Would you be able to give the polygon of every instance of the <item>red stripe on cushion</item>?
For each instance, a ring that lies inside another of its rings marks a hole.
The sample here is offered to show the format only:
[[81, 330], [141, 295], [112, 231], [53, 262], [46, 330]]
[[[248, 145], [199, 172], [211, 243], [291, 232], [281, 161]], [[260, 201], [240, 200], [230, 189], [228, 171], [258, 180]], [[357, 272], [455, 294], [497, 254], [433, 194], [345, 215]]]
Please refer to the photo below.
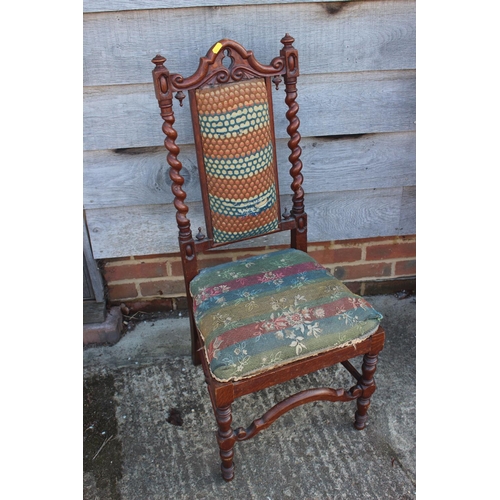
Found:
[[277, 270], [264, 272], [257, 274], [235, 279], [230, 281], [218, 283], [217, 286], [209, 287], [203, 291], [204, 296], [209, 297], [220, 295], [220, 294], [248, 286], [255, 285], [261, 283], [270, 282], [290, 276], [318, 268], [322, 269], [324, 268], [313, 261], [310, 261], [290, 266], [276, 269]]
[[288, 312], [286, 313], [275, 311], [275, 318], [245, 325], [225, 332], [215, 338], [207, 347], [207, 352], [209, 363], [214, 358], [215, 350], [222, 350], [232, 345], [250, 338], [257, 337], [262, 334], [271, 333], [303, 323], [305, 321], [312, 321], [335, 316], [344, 312], [360, 307], [371, 307], [367, 301], [361, 298], [345, 297], [336, 301], [313, 307], [295, 308], [298, 312]]

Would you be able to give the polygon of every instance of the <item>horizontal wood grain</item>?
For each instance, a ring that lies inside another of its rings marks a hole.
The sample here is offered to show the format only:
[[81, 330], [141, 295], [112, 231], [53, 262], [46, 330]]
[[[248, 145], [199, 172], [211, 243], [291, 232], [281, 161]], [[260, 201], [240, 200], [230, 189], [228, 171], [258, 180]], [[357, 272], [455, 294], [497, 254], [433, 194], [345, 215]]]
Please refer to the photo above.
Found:
[[[102, 12], [149, 9], [168, 8], [209, 7], [219, 7], [239, 5], [239, 6], [248, 5], [294, 3], [312, 3], [321, 2], [324, 0], [228, 0], [170, 0], [166, 1], [154, 0], [107, 0], [104, 2], [101, 0], [83, 0], [83, 12]], [[335, 3], [340, 2], [353, 1], [351, 0], [335, 0]]]
[[84, 14], [83, 24], [84, 86], [149, 83], [151, 79], [151, 59], [159, 53], [166, 57], [169, 70], [187, 75], [195, 72], [199, 60], [215, 42], [223, 38], [234, 39], [253, 52], [260, 61], [267, 64], [278, 54], [281, 47], [280, 40], [288, 31], [295, 39], [295, 47], [299, 50], [301, 74], [408, 69], [416, 68], [416, 0], [378, 0], [372, 1], [329, 3], [270, 3], [237, 5], [224, 7], [162, 8]]
[[[408, 212], [402, 218], [402, 208], [403, 188], [385, 188], [353, 191], [340, 191], [333, 193], [306, 193], [306, 210], [310, 216], [309, 235], [309, 242], [394, 235], [415, 233], [415, 218]], [[95, 258], [105, 258], [178, 252], [177, 231], [174, 206], [170, 203], [163, 205], [154, 205], [93, 209], [86, 210], [87, 222]], [[253, 247], [289, 243], [289, 234], [285, 232], [238, 243], [230, 247], [234, 248]], [[202, 210], [201, 201], [190, 204], [189, 216], [194, 232], [198, 226], [205, 227]], [[290, 197], [282, 196], [282, 206], [289, 204]]]
[[[416, 108], [415, 101], [416, 93], [415, 70], [326, 74], [301, 76], [298, 83], [299, 91], [298, 97], [300, 125], [300, 132], [303, 137], [314, 136], [410, 131], [415, 130]], [[99, 150], [163, 145], [162, 123], [152, 84], [86, 88], [84, 92], [84, 150]], [[190, 144], [194, 142], [188, 103], [184, 102], [184, 108], [175, 107], [176, 118], [175, 127], [178, 132], [177, 144]], [[277, 138], [287, 138], [286, 127], [284, 92], [282, 88], [273, 94], [276, 131]]]
[[414, 227], [414, 234], [416, 231], [416, 185], [410, 186], [404, 186], [403, 188], [401, 202], [401, 210], [399, 226], [402, 230], [406, 230], [403, 228]]
[[[310, 214], [309, 242], [415, 233], [415, 122], [416, 118], [415, 45], [415, 0], [380, 0], [321, 2], [314, 0], [174, 0], [167, 2], [148, 0], [84, 0], [83, 35], [84, 93], [83, 106], [84, 154], [83, 191], [85, 212], [95, 259], [178, 251], [177, 232], [160, 115], [152, 84], [151, 59], [159, 52], [167, 58], [166, 66], [172, 71], [188, 75], [196, 70], [199, 60], [214, 42], [225, 37], [234, 39], [253, 52], [260, 61], [266, 64], [280, 52], [280, 40], [287, 31], [295, 38], [300, 60], [298, 97], [306, 211]], [[204, 225], [188, 98], [182, 108], [174, 107], [188, 203], [193, 230]], [[273, 91], [278, 160], [282, 194], [290, 184], [283, 85], [279, 91]], [[232, 247], [247, 247], [288, 243], [288, 232], [239, 243]], [[281, 198], [290, 207], [288, 193]]]
[[[358, 136], [322, 137], [308, 137], [301, 140], [304, 181], [306, 193], [394, 187], [415, 184], [415, 132], [372, 134]], [[84, 153], [84, 208], [97, 208], [142, 205], [164, 204], [173, 200], [165, 148], [161, 147], [126, 149], [119, 151], [89, 151]], [[183, 163], [184, 186], [190, 201], [201, 201], [201, 196], [194, 144], [183, 146], [179, 157]], [[289, 173], [290, 165], [287, 158], [290, 152], [285, 139], [279, 139], [276, 144], [282, 194], [288, 192], [291, 181]]]

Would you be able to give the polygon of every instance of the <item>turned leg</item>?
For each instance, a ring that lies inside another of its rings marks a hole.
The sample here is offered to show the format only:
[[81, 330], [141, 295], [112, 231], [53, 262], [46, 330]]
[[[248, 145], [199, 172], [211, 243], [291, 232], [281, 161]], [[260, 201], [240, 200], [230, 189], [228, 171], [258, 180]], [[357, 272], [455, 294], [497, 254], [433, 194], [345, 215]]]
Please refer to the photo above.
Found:
[[363, 391], [361, 395], [357, 400], [357, 410], [355, 414], [355, 420], [354, 427], [358, 430], [362, 430], [365, 428], [367, 419], [367, 412], [370, 405], [370, 399], [376, 388], [373, 378], [376, 368], [378, 358], [378, 354], [365, 354], [363, 359], [362, 370], [362, 377], [359, 382], [359, 385]]
[[225, 481], [231, 481], [234, 476], [234, 470], [233, 457], [234, 453], [233, 448], [236, 439], [233, 431], [231, 427], [232, 417], [230, 404], [227, 406], [216, 409], [216, 419], [218, 427], [217, 438], [220, 451], [220, 456], [222, 461], [221, 466], [222, 476]]

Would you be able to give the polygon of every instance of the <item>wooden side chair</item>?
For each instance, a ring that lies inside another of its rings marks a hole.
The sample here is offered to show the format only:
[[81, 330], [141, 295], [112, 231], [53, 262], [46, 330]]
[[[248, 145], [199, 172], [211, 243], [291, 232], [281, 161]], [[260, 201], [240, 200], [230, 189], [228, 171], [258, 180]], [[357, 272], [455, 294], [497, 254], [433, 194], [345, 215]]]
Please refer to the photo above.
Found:
[[[365, 428], [370, 399], [375, 390], [374, 375], [385, 335], [380, 323], [382, 316], [363, 298], [354, 294], [307, 253], [307, 217], [305, 213], [300, 141], [296, 83], [299, 72], [298, 52], [293, 46], [294, 39], [286, 33], [280, 53], [268, 66], [258, 62], [252, 53], [233, 40], [223, 39], [212, 46], [193, 75], [185, 78], [179, 74], [170, 74], [164, 64], [166, 59], [158, 54], [152, 61], [155, 65], [153, 76], [156, 95], [160, 107], [175, 205], [191, 328], [193, 363], [202, 365], [218, 428], [217, 439], [220, 451], [222, 476], [227, 482], [234, 478], [233, 449], [235, 442], [250, 439], [291, 409], [303, 404], [319, 400], [338, 401], [357, 401], [354, 426], [358, 431]], [[232, 428], [231, 405], [237, 398], [333, 365], [340, 362], [356, 380], [350, 389], [310, 388], [284, 399], [247, 427]], [[206, 223], [206, 236], [200, 231], [193, 237], [183, 188], [184, 181], [174, 127], [173, 96], [182, 102], [188, 92]], [[279, 231], [290, 231], [290, 248], [199, 270], [197, 255], [228, 244]], [[281, 209], [277, 169], [272, 98], [272, 86], [285, 85], [291, 170], [292, 207], [290, 212]], [[360, 374], [348, 360], [364, 355]]]

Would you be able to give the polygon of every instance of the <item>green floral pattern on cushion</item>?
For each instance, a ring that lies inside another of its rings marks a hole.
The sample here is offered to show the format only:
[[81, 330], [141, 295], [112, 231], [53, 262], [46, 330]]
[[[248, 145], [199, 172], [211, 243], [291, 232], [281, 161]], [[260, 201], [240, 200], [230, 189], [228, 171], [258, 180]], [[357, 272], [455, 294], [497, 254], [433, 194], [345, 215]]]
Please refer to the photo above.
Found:
[[205, 353], [213, 375], [220, 381], [236, 380], [255, 375], [272, 367], [316, 354], [367, 337], [376, 331], [383, 316], [363, 298], [354, 294], [344, 285], [306, 253], [292, 249], [288, 249], [204, 269], [191, 283], [190, 290], [194, 303], [195, 322], [205, 341]]

